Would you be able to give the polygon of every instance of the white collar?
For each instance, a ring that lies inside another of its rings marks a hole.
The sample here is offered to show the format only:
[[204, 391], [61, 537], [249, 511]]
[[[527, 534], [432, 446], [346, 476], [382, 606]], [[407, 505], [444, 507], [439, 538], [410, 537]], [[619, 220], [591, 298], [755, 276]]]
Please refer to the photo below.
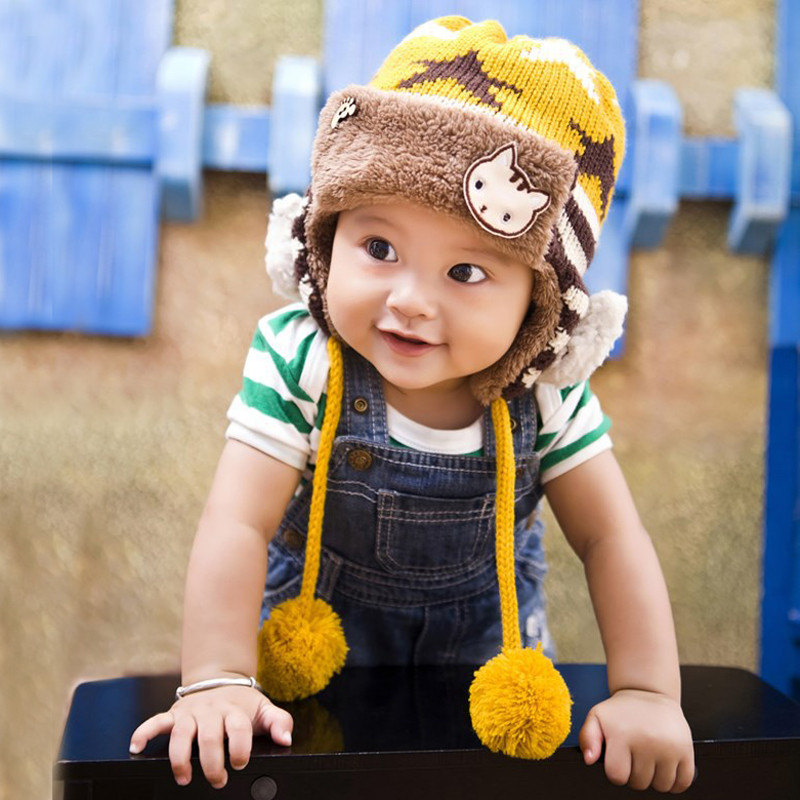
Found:
[[398, 443], [419, 451], [430, 452], [451, 455], [459, 455], [477, 452], [483, 448], [483, 415], [479, 416], [473, 423], [464, 428], [453, 430], [430, 428], [406, 417], [387, 403], [386, 405], [387, 421], [390, 436]]

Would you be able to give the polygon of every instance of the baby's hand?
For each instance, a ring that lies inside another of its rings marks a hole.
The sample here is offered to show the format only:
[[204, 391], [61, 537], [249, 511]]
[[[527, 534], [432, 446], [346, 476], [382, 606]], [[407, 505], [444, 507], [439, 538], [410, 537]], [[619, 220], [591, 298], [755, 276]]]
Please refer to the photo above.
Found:
[[129, 749], [133, 754], [141, 753], [148, 741], [160, 734], [170, 733], [169, 754], [175, 780], [180, 786], [191, 782], [192, 773], [190, 760], [193, 740], [197, 738], [200, 763], [207, 779], [214, 788], [222, 788], [227, 783], [228, 775], [225, 769], [224, 740], [227, 735], [231, 767], [242, 770], [249, 761], [253, 735], [269, 733], [276, 744], [287, 746], [291, 745], [292, 718], [289, 713], [275, 706], [254, 687], [228, 686], [188, 695], [176, 701], [169, 711], [153, 716], [140, 725], [133, 733]]
[[598, 760], [605, 740], [605, 773], [612, 783], [640, 790], [650, 787], [658, 791], [679, 793], [687, 789], [693, 781], [695, 772], [692, 735], [679, 704], [668, 696], [654, 692], [624, 688], [591, 709], [580, 733], [579, 740], [586, 764], [593, 764]]

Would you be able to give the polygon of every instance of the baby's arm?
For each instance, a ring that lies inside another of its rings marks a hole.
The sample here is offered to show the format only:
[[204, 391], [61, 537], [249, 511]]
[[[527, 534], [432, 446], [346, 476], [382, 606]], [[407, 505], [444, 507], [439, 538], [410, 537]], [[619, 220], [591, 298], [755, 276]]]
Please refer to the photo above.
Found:
[[[252, 676], [256, 668], [256, 634], [267, 568], [267, 547], [297, 486], [300, 476], [299, 471], [232, 439], [223, 450], [209, 496], [196, 533], [186, 579], [182, 649], [182, 683], [186, 685], [210, 678]], [[193, 739], [197, 738], [201, 766], [209, 782], [218, 789], [228, 781], [224, 763], [224, 737], [228, 737], [231, 766], [242, 769], [249, 760], [253, 734], [269, 733], [277, 744], [288, 745], [291, 741], [292, 720], [288, 713], [271, 704], [259, 691], [248, 687], [232, 686], [190, 694], [175, 702], [170, 710], [149, 719], [137, 728], [131, 739], [131, 752], [140, 752], [155, 735], [171, 733], [169, 752], [175, 778], [180, 785], [191, 781], [190, 757]]]
[[691, 784], [694, 776], [694, 757], [691, 733], [680, 706], [680, 680], [675, 633], [666, 586], [652, 542], [643, 527], [624, 478], [613, 454], [608, 450], [546, 484], [545, 490], [549, 503], [571, 546], [584, 563], [587, 581], [607, 657], [610, 698], [591, 709], [579, 736], [586, 764], [596, 763], [605, 742], [605, 772], [612, 782], [640, 790], [652, 786], [655, 790], [681, 792]]

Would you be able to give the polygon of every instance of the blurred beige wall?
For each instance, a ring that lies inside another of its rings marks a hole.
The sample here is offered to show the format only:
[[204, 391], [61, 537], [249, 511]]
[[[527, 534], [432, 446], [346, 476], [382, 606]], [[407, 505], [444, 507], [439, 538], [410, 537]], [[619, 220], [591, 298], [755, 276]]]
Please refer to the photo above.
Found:
[[[163, 224], [155, 330], [147, 339], [119, 341], [66, 334], [15, 334], [0, 337], [0, 532], [5, 550], [0, 566], [0, 675], [0, 798], [44, 798], [50, 795], [50, 769], [71, 687], [82, 679], [178, 669], [182, 581], [192, 536], [223, 440], [226, 406], [238, 388], [242, 363], [256, 319], [275, 305], [263, 269], [262, 247], [268, 203], [263, 175], [206, 174], [206, 209], [199, 224]], [[758, 630], [765, 398], [767, 259], [733, 257], [725, 249], [728, 204], [683, 204], [661, 249], [632, 254], [627, 354], [602, 370], [593, 384], [612, 420], [616, 450], [661, 557], [672, 595], [683, 661], [755, 667]], [[641, 0], [640, 75], [670, 81], [684, 103], [686, 130], [694, 135], [730, 135], [732, 93], [740, 86], [771, 86], [774, 2], [763, 0]], [[319, 53], [322, 1], [218, 0], [178, 2], [175, 41], [212, 51], [210, 100], [252, 104], [269, 101], [271, 68], [278, 52]], [[603, 657], [578, 562], [564, 545], [553, 522], [549, 527], [551, 617], [561, 660], [597, 660]]]

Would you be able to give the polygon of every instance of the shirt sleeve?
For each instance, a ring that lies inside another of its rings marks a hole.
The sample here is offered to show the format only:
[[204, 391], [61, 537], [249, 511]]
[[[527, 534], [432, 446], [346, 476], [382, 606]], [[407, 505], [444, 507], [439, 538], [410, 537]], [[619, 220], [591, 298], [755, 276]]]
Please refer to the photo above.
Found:
[[315, 460], [325, 403], [329, 365], [325, 336], [302, 304], [293, 304], [266, 316], [259, 321], [245, 361], [242, 387], [230, 405], [227, 415], [229, 422], [225, 438], [238, 440], [302, 471]]
[[538, 425], [535, 449], [541, 457], [541, 478], [542, 484], [565, 473], [603, 451], [611, 449], [612, 442], [608, 432], [611, 422], [601, 409], [598, 398], [592, 393], [587, 380], [561, 390], [548, 384], [537, 385], [535, 389], [537, 404]]

